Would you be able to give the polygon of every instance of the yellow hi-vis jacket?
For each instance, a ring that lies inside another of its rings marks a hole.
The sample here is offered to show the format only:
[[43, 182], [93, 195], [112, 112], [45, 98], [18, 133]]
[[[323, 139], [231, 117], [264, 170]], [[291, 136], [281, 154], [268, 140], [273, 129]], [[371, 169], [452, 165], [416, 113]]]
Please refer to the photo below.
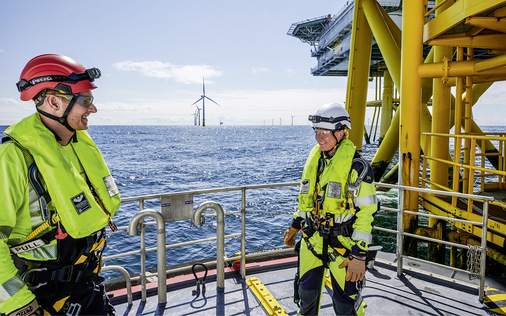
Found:
[[[370, 166], [360, 155], [356, 155], [355, 145], [348, 139], [344, 137], [332, 159], [321, 159], [323, 155], [318, 145], [314, 146], [306, 161], [300, 186], [298, 211], [294, 215], [294, 220], [298, 217], [309, 218], [309, 213], [315, 210], [314, 192], [320, 188], [323, 195], [323, 204], [320, 213], [325, 216], [328, 212], [334, 216], [334, 223], [339, 224], [346, 222], [356, 216], [351, 237], [338, 236], [340, 242], [354, 253], [352, 248], [357, 245], [362, 251], [366, 251], [372, 240], [372, 223], [378, 206], [372, 170]], [[318, 172], [319, 163], [324, 163], [323, 170]], [[353, 205], [356, 209], [350, 209]]]
[[[62, 146], [56, 142], [54, 134], [46, 128], [37, 113], [11, 126], [4, 133], [12, 139], [0, 146], [0, 285], [0, 312], [6, 314], [24, 306], [33, 300], [34, 296], [19, 275], [11, 257], [11, 250], [21, 243], [44, 223], [41, 201], [28, 177], [29, 166], [34, 162], [39, 170], [42, 184], [52, 200], [47, 206], [53, 218], [57, 216], [60, 223], [69, 235], [75, 238], [90, 236], [104, 227], [119, 208], [120, 202], [120, 194], [98, 149], [86, 131], [76, 131], [77, 142], [71, 142], [66, 146]], [[22, 251], [16, 254], [20, 259], [41, 262], [55, 260], [57, 253], [56, 239], [48, 244], [36, 247], [29, 251]], [[51, 226], [37, 234], [34, 239], [55, 228]], [[94, 195], [87, 182], [93, 187]]]

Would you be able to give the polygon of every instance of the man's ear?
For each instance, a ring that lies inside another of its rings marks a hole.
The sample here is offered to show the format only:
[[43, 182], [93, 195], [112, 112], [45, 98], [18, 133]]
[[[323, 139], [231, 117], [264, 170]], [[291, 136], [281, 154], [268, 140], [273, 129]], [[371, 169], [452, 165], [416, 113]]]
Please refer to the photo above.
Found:
[[57, 110], [61, 107], [62, 104], [61, 99], [54, 95], [48, 94], [45, 99], [45, 103], [47, 103], [52, 109]]

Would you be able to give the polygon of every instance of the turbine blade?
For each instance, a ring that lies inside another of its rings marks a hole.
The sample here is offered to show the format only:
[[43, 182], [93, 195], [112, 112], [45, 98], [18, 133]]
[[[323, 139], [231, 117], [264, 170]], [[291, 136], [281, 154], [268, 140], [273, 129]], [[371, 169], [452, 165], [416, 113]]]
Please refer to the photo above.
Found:
[[197, 103], [203, 99], [203, 97], [200, 98], [192, 104], [190, 105], [193, 105]]
[[210, 98], [206, 96], [204, 96], [205, 98], [211, 101], [219, 106], [221, 106], [219, 104]]

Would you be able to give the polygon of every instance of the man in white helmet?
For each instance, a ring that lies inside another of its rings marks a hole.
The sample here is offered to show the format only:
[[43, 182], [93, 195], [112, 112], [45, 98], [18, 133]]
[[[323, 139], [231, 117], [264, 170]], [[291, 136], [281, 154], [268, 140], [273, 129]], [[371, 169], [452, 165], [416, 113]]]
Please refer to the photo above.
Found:
[[302, 228], [302, 240], [298, 243], [296, 248], [300, 247], [298, 272], [296, 278], [299, 290], [295, 294], [295, 300], [299, 305], [298, 315], [318, 315], [321, 295], [326, 273], [329, 268], [333, 289], [332, 298], [335, 315], [364, 315], [364, 310], [360, 293], [365, 273], [365, 262], [369, 245], [372, 241], [372, 223], [378, 206], [372, 169], [356, 150], [352, 142], [347, 138], [348, 134], [346, 129], [351, 129], [350, 117], [342, 105], [335, 103], [322, 106], [315, 114], [308, 116], [314, 130], [317, 143], [310, 153], [305, 165], [300, 186], [298, 211], [294, 213], [291, 227], [284, 233], [284, 243], [290, 247], [295, 246], [295, 237]]

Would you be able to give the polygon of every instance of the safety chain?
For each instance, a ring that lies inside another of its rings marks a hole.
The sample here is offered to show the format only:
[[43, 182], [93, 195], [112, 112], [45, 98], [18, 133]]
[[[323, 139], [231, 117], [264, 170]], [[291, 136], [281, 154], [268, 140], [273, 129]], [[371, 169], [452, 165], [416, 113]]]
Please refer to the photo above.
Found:
[[481, 261], [481, 247], [470, 245], [468, 245], [467, 259], [467, 263], [469, 274], [469, 279], [480, 279], [481, 277], [480, 269]]

